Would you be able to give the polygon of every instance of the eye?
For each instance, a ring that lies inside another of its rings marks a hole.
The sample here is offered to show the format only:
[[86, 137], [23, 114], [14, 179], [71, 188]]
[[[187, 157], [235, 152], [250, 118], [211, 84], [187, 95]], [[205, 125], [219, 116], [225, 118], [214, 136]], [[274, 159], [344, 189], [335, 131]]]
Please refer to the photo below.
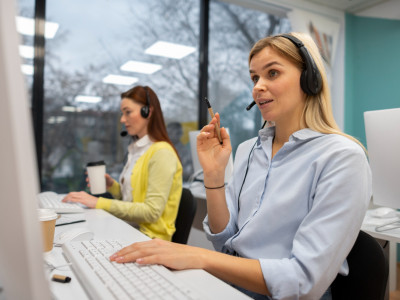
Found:
[[259, 78], [259, 76], [255, 75], [251, 77], [252, 82], [255, 84], [258, 82]]
[[277, 77], [279, 73], [277, 70], [271, 69], [268, 73], [269, 77], [272, 78]]

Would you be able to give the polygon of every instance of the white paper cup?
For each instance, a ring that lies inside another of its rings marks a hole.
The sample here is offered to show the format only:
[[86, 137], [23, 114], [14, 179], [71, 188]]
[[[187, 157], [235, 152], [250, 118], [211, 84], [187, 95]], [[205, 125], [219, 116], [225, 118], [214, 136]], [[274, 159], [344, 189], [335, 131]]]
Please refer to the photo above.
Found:
[[106, 192], [106, 181], [105, 177], [106, 171], [106, 167], [104, 161], [99, 161], [97, 162], [89, 162], [87, 165], [87, 171], [89, 180], [90, 188], [90, 193], [94, 195], [102, 194]]
[[56, 220], [58, 217], [57, 213], [54, 210], [50, 209], [37, 209], [38, 215], [39, 220], [41, 224], [42, 234], [43, 246], [43, 250], [44, 252], [48, 252], [52, 250], [53, 249], [53, 245], [55, 228]]

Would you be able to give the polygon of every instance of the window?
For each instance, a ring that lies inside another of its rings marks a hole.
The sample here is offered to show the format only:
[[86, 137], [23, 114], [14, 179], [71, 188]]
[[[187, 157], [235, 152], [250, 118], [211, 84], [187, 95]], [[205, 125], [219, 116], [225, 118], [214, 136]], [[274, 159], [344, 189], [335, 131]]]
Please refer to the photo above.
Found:
[[21, 36], [19, 48], [19, 52], [22, 60], [21, 65], [21, 70], [24, 75], [28, 93], [28, 99], [32, 98], [31, 97], [33, 78], [32, 78], [34, 70], [33, 66], [34, 52], [34, 7], [35, 5], [34, 0], [17, 0], [17, 7], [18, 5], [17, 12], [16, 22], [17, 30]]
[[[169, 128], [171, 137], [177, 144], [182, 153], [190, 153], [187, 134], [189, 130], [197, 129], [197, 112], [199, 15], [199, 2], [195, 0], [183, 0], [115, 1], [99, 0], [81, 1], [71, 5], [70, 1], [47, 0], [46, 19], [59, 24], [58, 34], [51, 40], [46, 41], [43, 157], [42, 166], [42, 189], [56, 191], [61, 193], [86, 188], [84, 169], [87, 161], [104, 160], [109, 174], [118, 180], [123, 163], [129, 138], [120, 136], [120, 94], [135, 85], [147, 85], [152, 87], [159, 97], [167, 124], [174, 123]], [[175, 46], [171, 53], [165, 53], [166, 48]], [[134, 69], [139, 66], [153, 67], [153, 69]], [[163, 53], [156, 52], [160, 42]], [[183, 162], [191, 168], [190, 158]], [[173, 137], [174, 132], [181, 136]], [[177, 56], [178, 50], [184, 51]], [[77, 98], [79, 96], [93, 98]]]
[[215, 111], [221, 113], [221, 126], [229, 128], [233, 152], [235, 152], [238, 145], [246, 139], [256, 136], [262, 124], [261, 114], [256, 107], [249, 111], [245, 109], [252, 101], [252, 85], [248, 69], [248, 54], [255, 42], [266, 36], [290, 31], [290, 21], [285, 17], [281, 17], [270, 13], [252, 9], [220, 1], [212, 0], [210, 7], [209, 60], [209, 78], [208, 87], [209, 97]]

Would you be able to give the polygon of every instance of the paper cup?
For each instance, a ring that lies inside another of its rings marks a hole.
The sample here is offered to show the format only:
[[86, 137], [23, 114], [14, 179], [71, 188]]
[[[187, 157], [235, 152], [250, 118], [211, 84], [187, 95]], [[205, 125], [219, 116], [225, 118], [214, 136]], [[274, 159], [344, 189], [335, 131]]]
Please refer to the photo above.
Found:
[[99, 161], [97, 162], [89, 162], [87, 165], [87, 171], [89, 180], [90, 188], [90, 193], [94, 195], [102, 194], [106, 192], [106, 178], [105, 180], [106, 169], [105, 162], [103, 161]]
[[44, 252], [48, 252], [52, 250], [53, 249], [53, 245], [56, 219], [58, 218], [58, 217], [57, 213], [53, 210], [49, 209], [38, 209], [38, 217], [41, 224], [42, 233], [43, 245], [43, 250]]

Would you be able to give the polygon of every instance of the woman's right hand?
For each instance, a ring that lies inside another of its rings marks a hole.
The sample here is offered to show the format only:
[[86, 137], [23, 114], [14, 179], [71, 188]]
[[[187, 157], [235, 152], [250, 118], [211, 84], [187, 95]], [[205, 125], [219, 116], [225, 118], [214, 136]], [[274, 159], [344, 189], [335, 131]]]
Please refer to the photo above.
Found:
[[197, 137], [197, 151], [200, 163], [203, 169], [204, 176], [214, 181], [224, 177], [225, 169], [229, 159], [232, 150], [229, 136], [225, 128], [221, 128], [220, 132], [223, 144], [221, 144], [216, 133], [216, 124], [220, 122], [220, 117], [217, 112], [208, 125], [204, 126]]

